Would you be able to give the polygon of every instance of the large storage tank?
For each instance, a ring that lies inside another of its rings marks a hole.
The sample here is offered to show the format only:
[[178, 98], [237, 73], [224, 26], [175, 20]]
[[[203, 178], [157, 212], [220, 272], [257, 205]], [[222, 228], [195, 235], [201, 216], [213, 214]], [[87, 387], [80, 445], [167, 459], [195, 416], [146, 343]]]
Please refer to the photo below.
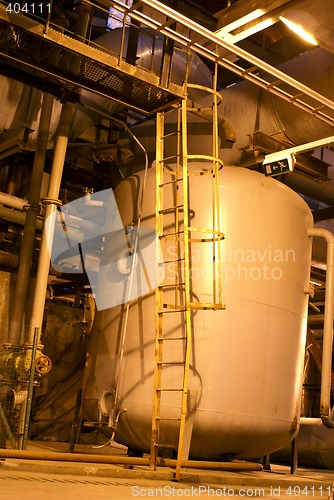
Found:
[[[194, 458], [253, 458], [265, 455], [289, 443], [298, 432], [308, 301], [304, 289], [309, 283], [311, 242], [306, 232], [312, 225], [312, 215], [304, 201], [295, 193], [281, 183], [256, 172], [236, 167], [224, 167], [220, 172], [220, 206], [223, 232], [226, 236], [223, 246], [222, 286], [226, 310], [210, 311], [196, 311], [193, 316], [194, 342], [192, 355], [190, 385], [196, 400], [190, 455]], [[112, 407], [114, 389], [118, 386], [119, 407], [127, 410], [120, 416], [115, 439], [132, 449], [149, 452], [152, 410], [155, 318], [155, 299], [153, 291], [130, 303], [127, 330], [122, 361], [119, 365], [124, 305], [97, 312], [90, 343], [85, 379], [84, 408], [90, 420], [97, 421], [99, 412], [105, 420]], [[190, 183], [190, 205], [192, 224], [196, 227], [210, 227], [211, 219], [209, 176], [194, 176]], [[123, 181], [117, 188], [115, 194], [124, 225], [136, 223], [138, 204], [138, 193], [143, 182], [143, 172]], [[142, 224], [155, 228], [155, 172], [152, 168], [148, 173]], [[208, 261], [204, 248], [192, 261], [193, 285], [207, 293]], [[175, 319], [166, 324], [167, 334], [185, 328]], [[177, 395], [171, 393], [168, 411], [170, 415], [177, 414]], [[162, 440], [176, 440], [176, 426], [171, 424]], [[174, 365], [168, 368], [171, 382], [182, 375]], [[119, 281], [125, 279], [120, 265]], [[122, 258], [114, 254], [111, 260]], [[169, 271], [166, 265], [166, 280]]]

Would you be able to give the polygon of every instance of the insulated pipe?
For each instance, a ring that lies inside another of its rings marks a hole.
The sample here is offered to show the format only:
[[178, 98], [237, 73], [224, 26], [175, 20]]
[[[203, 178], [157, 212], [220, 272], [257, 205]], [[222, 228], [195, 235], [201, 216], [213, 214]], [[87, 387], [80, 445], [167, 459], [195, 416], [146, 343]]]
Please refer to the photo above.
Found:
[[[239, 164], [244, 152], [249, 146], [249, 135], [257, 129], [270, 136], [282, 131], [293, 144], [301, 144], [323, 138], [327, 136], [331, 136], [333, 131], [331, 126], [295, 107], [291, 104], [274, 95], [259, 88], [249, 82], [240, 82], [221, 91], [222, 97], [222, 115], [231, 121], [235, 125], [237, 132], [237, 139], [235, 145], [230, 149], [222, 149], [220, 152], [222, 160], [230, 164]], [[334, 55], [319, 48], [303, 54], [298, 57], [278, 66], [280, 70], [328, 98], [334, 99], [333, 87], [334, 71]]]
[[0, 251], [0, 265], [5, 266], [11, 267], [12, 268], [16, 268], [18, 265], [19, 259], [17, 255], [12, 254], [8, 253], [10, 252]]
[[310, 316], [308, 316], [308, 324], [310, 327], [314, 327], [318, 326], [321, 328], [322, 325], [324, 321], [324, 315], [320, 314], [313, 314]]
[[92, 4], [87, 4], [83, 1], [76, 6], [76, 12], [78, 13], [78, 17], [75, 25], [73, 30], [78, 40], [84, 39], [85, 40], [88, 36], [88, 32], [93, 14], [94, 12], [94, 8]]
[[[149, 466], [150, 461], [149, 457], [106, 456], [81, 454], [72, 453], [51, 452], [37, 451], [39, 452], [5, 449], [0, 449], [0, 458], [10, 458], [34, 460], [41, 460], [90, 463], [114, 464], [119, 465], [130, 465]], [[257, 463], [240, 461], [230, 462], [216, 462], [204, 461], [182, 460], [181, 466], [187, 468], [229, 471], [260, 471], [263, 469], [262, 465]], [[158, 466], [175, 468], [177, 460], [173, 459], [168, 459], [158, 458]]]
[[82, 158], [91, 160], [97, 163], [104, 162], [108, 162], [127, 163], [134, 158], [134, 154], [127, 148], [123, 148], [116, 144], [103, 143], [91, 144], [73, 143], [75, 144], [69, 144], [67, 150], [66, 157]]
[[[44, 221], [52, 221], [52, 214], [56, 211], [57, 207], [60, 203], [58, 199], [67, 147], [73, 108], [72, 104], [66, 102], [63, 106], [59, 124], [58, 135], [56, 141], [49, 186], [47, 198], [44, 201], [46, 205]], [[54, 220], [53, 223], [44, 224], [43, 228], [39, 258], [36, 279], [36, 285], [29, 330], [28, 343], [32, 345], [35, 328], [39, 329], [39, 337], [37, 342], [39, 345], [40, 341], [45, 303], [45, 296], [47, 287], [50, 264], [50, 248], [53, 242]]]
[[[23, 212], [3, 207], [0, 206], [0, 218], [6, 221], [10, 222], [24, 226], [25, 222], [26, 214]], [[42, 230], [43, 224], [41, 220], [37, 218], [36, 225], [36, 229], [40, 231]]]
[[322, 371], [321, 380], [320, 409], [320, 413], [323, 424], [329, 428], [334, 428], [334, 422], [330, 420], [330, 402], [331, 386], [332, 364], [333, 336], [333, 324], [334, 302], [334, 235], [325, 229], [319, 228], [312, 228], [307, 231], [308, 236], [313, 237], [320, 237], [325, 239], [327, 243], [326, 281], [325, 302], [324, 318], [323, 339]]
[[27, 200], [11, 195], [6, 193], [0, 192], [0, 204], [22, 211], [23, 210], [25, 205], [27, 205]]
[[20, 344], [20, 339], [25, 309], [32, 257], [34, 248], [36, 225], [39, 208], [40, 193], [41, 189], [49, 133], [49, 129], [53, 104], [53, 98], [51, 95], [44, 93], [36, 148], [34, 158], [32, 174], [28, 199], [27, 211], [25, 220], [19, 265], [14, 297], [13, 308], [9, 328], [8, 339], [8, 343], [16, 345]]
[[303, 175], [292, 172], [286, 175], [285, 182], [286, 185], [295, 191], [299, 193], [327, 204], [332, 206], [334, 198], [334, 181], [330, 180], [316, 179], [312, 179]]

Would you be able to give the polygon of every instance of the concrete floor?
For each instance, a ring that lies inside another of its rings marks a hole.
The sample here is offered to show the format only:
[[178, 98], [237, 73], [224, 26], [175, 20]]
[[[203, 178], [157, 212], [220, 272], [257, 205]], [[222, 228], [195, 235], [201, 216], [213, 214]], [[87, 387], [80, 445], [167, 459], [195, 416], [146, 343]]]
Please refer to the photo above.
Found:
[[[130, 470], [123, 466], [92, 463], [79, 463], [7, 458], [0, 461], [0, 498], [18, 500], [90, 499], [126, 499], [154, 497], [194, 497], [207, 498], [240, 496], [247, 497], [260, 497], [265, 499], [301, 497], [305, 499], [309, 497], [318, 500], [333, 498], [331, 491], [334, 481], [334, 471], [302, 469], [298, 469], [296, 475], [290, 475], [288, 466], [271, 465], [271, 471], [251, 472], [227, 472], [192, 469], [183, 470], [181, 481], [177, 483], [173, 481], [173, 470], [168, 468], [160, 468], [156, 471], [149, 471], [147, 467], [137, 466]], [[68, 451], [67, 443], [30, 442], [26, 448], [30, 451]], [[95, 449], [88, 445], [76, 445], [75, 452], [90, 454], [110, 454], [110, 447]], [[121, 448], [116, 448], [113, 453], [125, 453]]]

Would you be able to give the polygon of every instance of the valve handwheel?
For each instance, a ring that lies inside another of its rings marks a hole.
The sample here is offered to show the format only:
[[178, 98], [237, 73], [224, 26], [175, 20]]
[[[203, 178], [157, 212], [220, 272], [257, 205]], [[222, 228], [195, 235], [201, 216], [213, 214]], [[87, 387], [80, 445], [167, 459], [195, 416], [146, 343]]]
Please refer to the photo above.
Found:
[[37, 372], [41, 374], [45, 374], [49, 372], [51, 370], [52, 366], [52, 363], [51, 358], [45, 355], [41, 355], [36, 359], [36, 363], [35, 367]]

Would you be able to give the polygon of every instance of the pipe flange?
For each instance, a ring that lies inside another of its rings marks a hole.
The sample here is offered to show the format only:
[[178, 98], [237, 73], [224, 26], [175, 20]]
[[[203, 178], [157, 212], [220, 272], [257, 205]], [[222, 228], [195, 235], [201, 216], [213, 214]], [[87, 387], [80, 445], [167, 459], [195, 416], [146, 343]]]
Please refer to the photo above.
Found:
[[113, 411], [116, 405], [115, 404], [116, 393], [114, 389], [106, 389], [101, 392], [98, 398], [98, 405], [99, 411], [102, 416], [109, 416]]
[[30, 204], [28, 203], [23, 206], [23, 210], [24, 212], [28, 212], [30, 210], [35, 211], [40, 214], [42, 211], [42, 206], [39, 204]]
[[52, 367], [52, 363], [51, 358], [45, 355], [40, 355], [36, 360], [35, 366], [36, 370], [38, 373], [43, 375], [48, 373], [51, 369]]
[[62, 205], [62, 201], [58, 199], [54, 198], [50, 198], [46, 197], [45, 198], [41, 198], [43, 199], [41, 200], [44, 205], [53, 205], [51, 204], [61, 207]]

